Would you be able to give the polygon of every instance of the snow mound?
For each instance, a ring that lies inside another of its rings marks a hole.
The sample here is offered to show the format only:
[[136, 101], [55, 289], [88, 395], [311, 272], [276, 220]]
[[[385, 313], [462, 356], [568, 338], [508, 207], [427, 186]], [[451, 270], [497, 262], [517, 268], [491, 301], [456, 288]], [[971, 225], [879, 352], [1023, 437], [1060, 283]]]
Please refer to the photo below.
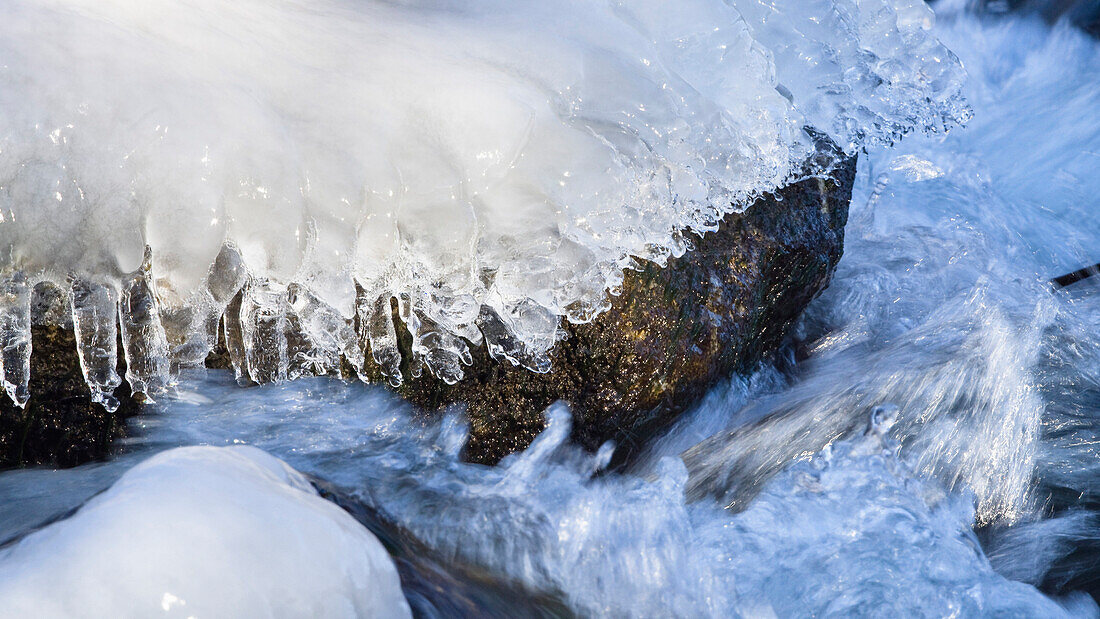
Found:
[[160, 453], [128, 471], [113, 486], [66, 519], [50, 525], [0, 551], [0, 608], [6, 616], [77, 617], [223, 616], [234, 617], [410, 617], [393, 561], [376, 538], [344, 511], [320, 497], [304, 477], [279, 460], [253, 447], [186, 447]]

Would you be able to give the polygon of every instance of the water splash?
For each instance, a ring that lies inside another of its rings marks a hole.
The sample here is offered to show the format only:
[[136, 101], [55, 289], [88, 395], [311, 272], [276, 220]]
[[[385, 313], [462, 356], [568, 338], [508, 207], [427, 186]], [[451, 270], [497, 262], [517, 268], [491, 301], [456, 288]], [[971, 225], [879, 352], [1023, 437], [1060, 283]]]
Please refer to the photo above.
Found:
[[[1042, 439], [1053, 428], [1067, 428], [1064, 440], [1089, 441], [1097, 401], [1089, 392], [1096, 362], [1079, 352], [1096, 348], [1095, 295], [1068, 290], [1054, 295], [1048, 279], [1091, 262], [1100, 230], [1089, 194], [1100, 189], [1089, 170], [1100, 147], [1100, 123], [1084, 110], [1094, 107], [1096, 85], [1090, 76], [1100, 69], [1100, 50], [1095, 41], [1065, 24], [1052, 28], [1037, 20], [984, 21], [941, 4], [938, 35], [960, 54], [972, 76], [965, 92], [977, 115], [968, 126], [941, 139], [913, 138], [890, 152], [872, 153], [862, 160], [846, 236], [846, 252], [830, 288], [808, 310], [797, 345], [806, 360], [796, 369], [794, 380], [721, 422], [727, 430], [687, 454], [693, 496], [711, 492], [734, 506], [744, 506], [768, 477], [791, 461], [807, 457], [831, 441], [860, 431], [863, 412], [886, 401], [901, 406], [895, 434], [904, 441], [903, 455], [920, 471], [934, 475], [950, 488], [965, 488], [976, 495], [980, 522], [1035, 518], [1049, 500], [1051, 487], [1036, 485], [1036, 468], [1045, 469], [1051, 443]], [[1069, 485], [1083, 491], [1095, 485], [1084, 480], [1085, 464]]]
[[[862, 418], [868, 433], [835, 444], [773, 477], [744, 512], [735, 514], [710, 501], [685, 502], [686, 468], [677, 457], [663, 457], [646, 477], [603, 472], [611, 453], [587, 454], [568, 443], [570, 419], [564, 407], [549, 410], [547, 430], [525, 451], [492, 468], [464, 463], [458, 459], [467, 429], [455, 416], [425, 426], [407, 406], [378, 389], [310, 378], [265, 390], [238, 390], [231, 378], [212, 375], [142, 422], [145, 427], [118, 465], [126, 468], [149, 452], [187, 443], [252, 444], [328, 481], [414, 535], [445, 563], [477, 566], [497, 579], [560, 598], [579, 614], [729, 616], [739, 614], [854, 611], [870, 608], [929, 614], [1019, 613], [1061, 617], [1066, 611], [1028, 585], [1012, 582], [993, 571], [970, 527], [975, 512], [967, 494], [947, 494], [936, 481], [923, 480], [895, 455], [900, 446], [884, 434], [892, 418]], [[49, 499], [49, 479], [35, 482]], [[1077, 599], [1077, 608], [1089, 611], [1088, 603]]]

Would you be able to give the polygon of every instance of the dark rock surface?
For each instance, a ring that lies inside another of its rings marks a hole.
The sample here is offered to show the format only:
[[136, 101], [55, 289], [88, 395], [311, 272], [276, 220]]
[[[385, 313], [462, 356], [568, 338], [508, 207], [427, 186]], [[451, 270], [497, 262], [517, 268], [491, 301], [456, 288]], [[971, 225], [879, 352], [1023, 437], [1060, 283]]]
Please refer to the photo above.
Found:
[[518, 582], [511, 582], [453, 556], [444, 557], [418, 540], [400, 525], [389, 520], [362, 498], [342, 491], [339, 487], [314, 477], [313, 483], [320, 495], [344, 509], [378, 538], [395, 562], [405, 596], [417, 617], [497, 617], [564, 618], [576, 616], [562, 600], [553, 595], [531, 591]]
[[[775, 196], [761, 199], [742, 214], [726, 217], [718, 231], [696, 240], [695, 249], [663, 268], [650, 264], [639, 272], [628, 272], [621, 295], [613, 299], [612, 308], [590, 324], [565, 326], [570, 336], [554, 347], [551, 373], [539, 374], [491, 360], [483, 347], [475, 351], [474, 362], [463, 380], [451, 387], [427, 374], [407, 381], [397, 392], [429, 411], [463, 402], [471, 425], [466, 458], [487, 464], [526, 447], [544, 427], [543, 410], [558, 399], [572, 405], [574, 440], [592, 450], [608, 439], [617, 440], [620, 455], [628, 455], [644, 438], [690, 406], [718, 380], [735, 372], [748, 370], [779, 347], [806, 304], [827, 285], [843, 250], [843, 235], [855, 172], [855, 157], [841, 163], [830, 179], [810, 178], [785, 187]], [[402, 352], [408, 357], [408, 341]]]

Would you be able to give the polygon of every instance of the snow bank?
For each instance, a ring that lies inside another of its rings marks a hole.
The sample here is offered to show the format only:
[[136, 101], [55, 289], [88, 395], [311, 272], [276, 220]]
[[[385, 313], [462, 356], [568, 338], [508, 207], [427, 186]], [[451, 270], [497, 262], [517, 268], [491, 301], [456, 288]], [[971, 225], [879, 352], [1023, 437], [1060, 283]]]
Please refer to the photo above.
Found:
[[78, 617], [220, 616], [239, 617], [409, 617], [394, 564], [376, 538], [341, 509], [319, 497], [306, 479], [281, 461], [253, 447], [187, 447], [158, 454], [129, 471], [108, 490], [88, 502], [74, 516], [48, 526], [0, 552], [0, 609], [5, 616]]

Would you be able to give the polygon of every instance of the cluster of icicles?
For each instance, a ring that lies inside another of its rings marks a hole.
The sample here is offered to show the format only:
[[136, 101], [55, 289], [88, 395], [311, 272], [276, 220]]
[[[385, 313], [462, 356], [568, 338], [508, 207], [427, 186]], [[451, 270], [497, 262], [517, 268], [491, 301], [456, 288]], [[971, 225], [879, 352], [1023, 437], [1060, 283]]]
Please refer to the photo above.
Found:
[[[452, 384], [471, 361], [470, 347], [485, 344], [493, 357], [540, 372], [549, 371], [549, 352], [561, 336], [561, 321], [586, 322], [607, 309], [626, 269], [684, 254], [693, 235], [716, 230], [722, 218], [801, 176], [821, 134], [847, 152], [894, 141], [909, 131], [941, 131], [966, 118], [961, 64], [930, 32], [934, 16], [922, 0], [417, 0], [413, 2], [316, 0], [147, 0], [30, 0], [0, 4], [0, 265], [5, 274], [5, 381], [17, 402], [25, 401], [28, 285], [44, 280], [69, 282], [73, 319], [89, 384], [102, 402], [119, 382], [112, 365], [118, 328], [135, 392], [157, 393], [178, 368], [199, 364], [214, 343], [220, 319], [239, 375], [261, 383], [292, 377], [300, 357], [322, 368], [346, 362], [360, 371], [368, 351], [392, 383], [422, 366]], [[398, 354], [394, 310], [411, 334], [411, 359]]]
[[[149, 400], [166, 391], [181, 370], [204, 367], [207, 357], [218, 345], [224, 346], [240, 383], [269, 383], [293, 379], [303, 375], [349, 374], [368, 383], [368, 353], [392, 386], [403, 383], [398, 338], [390, 306], [396, 302], [397, 314], [413, 336], [408, 372], [419, 377], [425, 364], [442, 379], [452, 384], [462, 377], [461, 365], [473, 362], [465, 344], [460, 359], [442, 353], [437, 339], [452, 337], [411, 310], [408, 299], [358, 297], [356, 315], [349, 320], [297, 283], [286, 286], [249, 276], [236, 249], [226, 244], [211, 269], [197, 298], [176, 308], [165, 307], [159, 299], [152, 271], [152, 252], [147, 250], [141, 268], [121, 279], [121, 288], [110, 281], [73, 277], [66, 283], [68, 317], [49, 316], [35, 297], [41, 286], [58, 286], [48, 279], [34, 280], [20, 272], [8, 273], [0, 285], [0, 371], [5, 392], [18, 407], [28, 403], [32, 348], [32, 325], [41, 321], [72, 323], [80, 366], [94, 401], [113, 412], [120, 403], [113, 394], [123, 378], [118, 375], [120, 342], [125, 361], [125, 377], [133, 393]], [[522, 358], [523, 352], [491, 309], [482, 308], [475, 345], [484, 340], [495, 357]]]

